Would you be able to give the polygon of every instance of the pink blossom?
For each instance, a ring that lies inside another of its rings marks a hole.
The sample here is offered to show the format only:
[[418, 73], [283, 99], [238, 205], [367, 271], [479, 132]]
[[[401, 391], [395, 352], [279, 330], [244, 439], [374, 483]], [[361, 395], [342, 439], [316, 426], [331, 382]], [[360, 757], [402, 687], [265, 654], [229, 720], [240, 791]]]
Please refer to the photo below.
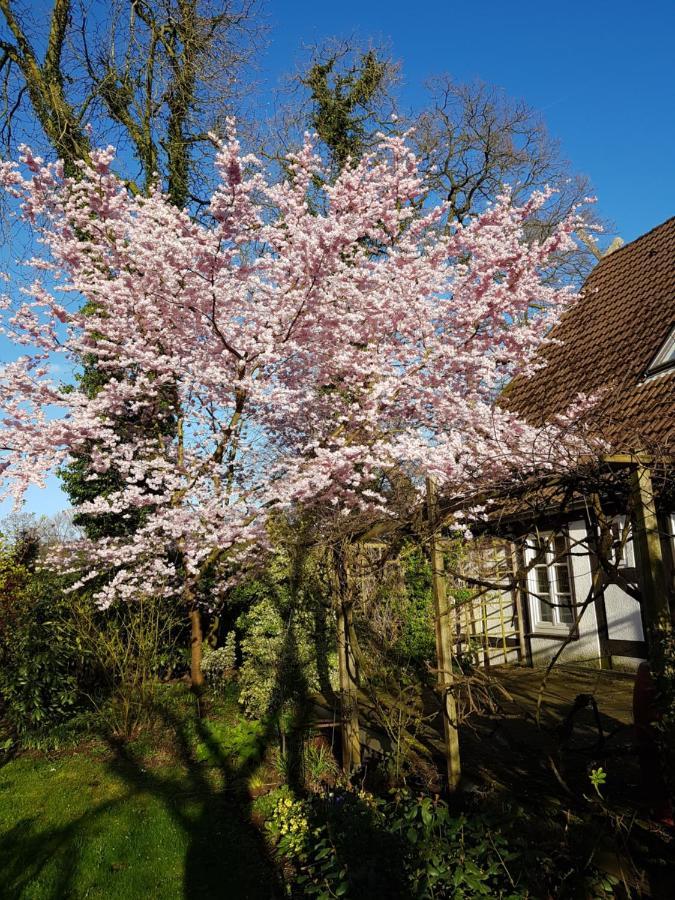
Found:
[[[541, 279], [551, 255], [570, 247], [574, 220], [563, 223], [543, 243], [525, 243], [524, 223], [547, 198], [540, 193], [519, 209], [505, 196], [448, 237], [438, 226], [445, 212], [442, 203], [420, 214], [414, 202], [422, 188], [415, 158], [403, 138], [383, 139], [379, 150], [343, 172], [318, 203], [309, 200], [321, 163], [309, 140], [289, 162], [287, 179], [269, 182], [257, 160], [243, 154], [233, 132], [216, 159], [221, 181], [211, 199], [209, 224], [196, 222], [158, 192], [134, 198], [111, 172], [112, 150], [97, 151], [79, 181], [64, 177], [61, 164], [46, 164], [25, 149], [22, 165], [0, 163], [0, 183], [39, 233], [45, 252], [32, 263], [36, 280], [17, 306], [0, 309], [4, 333], [28, 352], [0, 369], [0, 474], [5, 492], [16, 497], [83, 451], [91, 453], [91, 480], [115, 466], [123, 478], [123, 489], [82, 507], [90, 514], [147, 510], [141, 526], [130, 539], [106, 539], [84, 548], [92, 573], [106, 568], [115, 572], [99, 599], [132, 598], [140, 589], [171, 593], [177, 577], [166, 548], [180, 546], [188, 578], [195, 580], [215, 554], [233, 566], [267, 546], [266, 516], [297, 504], [322, 502], [341, 510], [388, 510], [377, 480], [384, 470], [404, 471], [420, 487], [428, 473], [467, 492], [510, 471], [557, 465], [564, 457], [560, 436], [571, 431], [569, 419], [539, 432], [494, 403], [509, 378], [535, 369], [535, 351], [574, 295]], [[76, 363], [87, 353], [110, 378], [92, 398], [75, 384], [67, 395], [51, 378], [45, 362], [57, 350]], [[168, 428], [149, 427], [172, 413], [161, 398], [175, 390], [182, 440]], [[119, 429], [121, 416], [145, 427]]]

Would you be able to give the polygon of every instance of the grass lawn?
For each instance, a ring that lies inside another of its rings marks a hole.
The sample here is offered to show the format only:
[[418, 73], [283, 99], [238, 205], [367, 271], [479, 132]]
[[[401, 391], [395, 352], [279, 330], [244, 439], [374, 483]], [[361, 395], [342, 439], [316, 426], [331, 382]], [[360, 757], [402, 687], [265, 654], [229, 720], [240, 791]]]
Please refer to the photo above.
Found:
[[[93, 733], [92, 719], [71, 745], [56, 752], [25, 752], [0, 762], [0, 900], [79, 900], [84, 897], [111, 900], [248, 900], [271, 900], [285, 896], [264, 835], [263, 822], [281, 796], [290, 796], [291, 769], [285, 786], [282, 770], [268, 750], [277, 746], [276, 734], [240, 715], [236, 683], [217, 700], [210, 698], [204, 718], [196, 716], [195, 701], [184, 684], [162, 685], [153, 725], [132, 742], [122, 743]], [[672, 838], [634, 815], [635, 804], [621, 802], [621, 774], [631, 771], [622, 754], [597, 758], [610, 774], [605, 793], [618, 792], [614, 807], [582, 799], [588, 783], [586, 757], [563, 757], [569, 783], [578, 773], [581, 788], [566, 792], [539, 761], [545, 757], [530, 733], [517, 734], [509, 745], [494, 743], [494, 724], [487, 738], [463, 736], [466, 768], [483, 787], [479, 802], [483, 812], [492, 816], [490, 828], [511, 840], [513, 872], [532, 873], [533, 860], [543, 860], [552, 881], [579, 886], [598, 883], [594, 866], [636, 884], [648, 877], [654, 898], [672, 897]], [[388, 900], [392, 891], [380, 887], [396, 869], [394, 860], [380, 865], [379, 850], [391, 837], [360, 819], [361, 835], [335, 855], [348, 868], [362, 898]], [[460, 797], [455, 812], [474, 808], [472, 797]], [[564, 897], [600, 897], [604, 893], [567, 893]], [[516, 801], [516, 820], [512, 816], [509, 798]]]
[[202, 722], [184, 711], [191, 707], [187, 692], [180, 685], [160, 708], [161, 725], [138, 741], [122, 745], [102, 739], [89, 742], [86, 747], [52, 753], [29, 753], [7, 761], [0, 769], [0, 898], [17, 898], [116, 898], [201, 898], [267, 898], [279, 896], [279, 887], [259, 830], [252, 823], [247, 781], [258, 766], [265, 737], [260, 726], [242, 721], [232, 699]]

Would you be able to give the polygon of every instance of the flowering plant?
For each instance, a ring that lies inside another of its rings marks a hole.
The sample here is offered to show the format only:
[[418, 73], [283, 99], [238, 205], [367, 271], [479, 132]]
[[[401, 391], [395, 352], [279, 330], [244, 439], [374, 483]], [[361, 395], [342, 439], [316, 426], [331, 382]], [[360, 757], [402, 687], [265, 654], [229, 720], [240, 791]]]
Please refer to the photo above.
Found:
[[[493, 403], [507, 379], [535, 368], [535, 351], [575, 294], [543, 278], [554, 255], [571, 248], [575, 219], [564, 222], [538, 243], [526, 241], [527, 223], [548, 196], [538, 192], [522, 207], [513, 206], [507, 193], [469, 223], [444, 231], [444, 203], [420, 210], [421, 177], [406, 138], [392, 137], [329, 183], [309, 138], [300, 152], [288, 158], [285, 178], [272, 183], [256, 158], [243, 153], [232, 127], [216, 158], [221, 181], [211, 197], [204, 222], [197, 222], [158, 191], [134, 197], [112, 171], [113, 149], [96, 151], [77, 179], [65, 176], [62, 163], [47, 164], [26, 149], [20, 164], [0, 162], [0, 187], [17, 202], [18, 214], [36, 230], [44, 250], [30, 262], [30, 285], [0, 298], [3, 332], [24, 354], [0, 368], [0, 475], [6, 491], [17, 497], [83, 452], [89, 453], [94, 481], [114, 467], [122, 485], [81, 506], [86, 515], [142, 516], [131, 534], [80, 543], [76, 563], [86, 560], [84, 581], [106, 572], [96, 588], [100, 604], [136, 597], [140, 589], [180, 599], [192, 611], [198, 604], [200, 578], [220, 563], [230, 573], [267, 546], [269, 513], [312, 502], [345, 515], [357, 509], [389, 515], [387, 478], [402, 472], [418, 493], [427, 474], [469, 490], [515, 469], [552, 468], [566, 460], [565, 421], [542, 431]], [[74, 377], [65, 388], [54, 376], [53, 361], [58, 355], [74, 372], [85, 357], [107, 376], [93, 396]], [[217, 578], [215, 591], [227, 590], [228, 577]]]

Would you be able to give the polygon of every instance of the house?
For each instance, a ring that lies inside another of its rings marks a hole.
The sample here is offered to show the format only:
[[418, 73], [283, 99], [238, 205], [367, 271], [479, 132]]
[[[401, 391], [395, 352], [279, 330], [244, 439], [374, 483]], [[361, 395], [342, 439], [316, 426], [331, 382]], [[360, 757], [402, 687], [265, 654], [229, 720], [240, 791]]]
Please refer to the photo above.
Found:
[[[583, 422], [591, 435], [602, 440], [602, 451], [591, 451], [589, 443], [554, 474], [524, 475], [521, 482], [493, 486], [476, 503], [488, 511], [473, 542], [449, 538], [447, 525], [467, 498], [440, 498], [433, 479], [428, 478], [426, 510], [419, 525], [428, 535], [434, 599], [438, 690], [441, 698], [448, 783], [454, 789], [460, 776], [457, 700], [468, 681], [454, 678], [465, 658], [477, 664], [572, 662], [613, 669], [635, 669], [648, 657], [654, 672], [663, 671], [664, 639], [672, 630], [675, 560], [675, 217], [649, 233], [603, 257], [586, 282], [580, 299], [565, 313], [541, 352], [547, 363], [530, 376], [514, 379], [499, 400], [534, 426], [546, 427], [582, 394], [596, 397]], [[360, 762], [360, 741], [357, 666], [350, 664], [351, 622], [344, 614], [338, 622], [342, 743], [346, 769]]]
[[607, 451], [600, 464], [583, 465], [568, 478], [545, 481], [508, 498], [491, 517], [491, 539], [481, 541], [480, 563], [472, 566], [485, 580], [510, 568], [515, 590], [485, 592], [458, 613], [460, 643], [481, 648], [485, 661], [545, 663], [554, 658], [614, 668], [634, 668], [647, 654], [647, 641], [657, 619], [671, 624], [675, 562], [675, 482], [672, 463], [675, 459], [675, 222], [675, 217], [603, 258], [587, 279], [581, 298], [562, 318], [552, 335], [557, 340], [541, 349], [548, 364], [529, 378], [515, 379], [502, 402], [534, 425], [546, 425], [579, 394], [598, 396], [588, 426], [607, 443]]

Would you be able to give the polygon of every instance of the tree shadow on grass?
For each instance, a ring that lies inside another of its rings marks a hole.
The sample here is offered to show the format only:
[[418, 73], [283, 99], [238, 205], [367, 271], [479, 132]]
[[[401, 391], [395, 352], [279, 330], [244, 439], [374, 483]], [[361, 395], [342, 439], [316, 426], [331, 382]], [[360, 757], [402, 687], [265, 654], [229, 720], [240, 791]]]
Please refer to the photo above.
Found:
[[[111, 753], [101, 761], [114, 783], [125, 785], [122, 796], [93, 806], [79, 817], [68, 811], [66, 824], [46, 825], [38, 812], [23, 819], [3, 835], [0, 859], [8, 862], [0, 867], [0, 898], [13, 900], [37, 894], [55, 899], [83, 896], [91, 889], [104, 897], [111, 871], [127, 871], [135, 886], [117, 895], [131, 898], [182, 894], [185, 900], [226, 898], [270, 900], [284, 895], [281, 878], [263, 835], [252, 819], [252, 801], [248, 782], [272, 746], [278, 745], [280, 716], [287, 692], [281, 688], [299, 666], [294, 638], [289, 634], [284, 649], [284, 664], [276, 671], [275, 698], [263, 725], [233, 724], [230, 730], [222, 720], [200, 718], [193, 700], [186, 711], [184, 698], [174, 708], [174, 698], [154, 705], [152, 712], [163, 737], [155, 748], [147, 735], [137, 742], [126, 742], [104, 732], [99, 734]], [[127, 831], [126, 819], [153, 814], [143, 798], [160, 803], [185, 843], [184, 860], [173, 860], [173, 873], [161, 873], [166, 864], [155, 823], [149, 819], [145, 836], [136, 820]], [[126, 856], [123, 844], [120, 858], [111, 863], [106, 854], [92, 863], [83, 859], [99, 852], [91, 841], [108, 827], [104, 818], [111, 813], [123, 832], [122, 839], [140, 840], [144, 845]], [[284, 742], [289, 787], [296, 793], [301, 790], [303, 697], [292, 697], [298, 713]], [[163, 879], [182, 877], [182, 885], [172, 884], [162, 890]], [[303, 681], [296, 692], [304, 696], [308, 687]], [[150, 894], [142, 888], [144, 880], [151, 883]], [[158, 748], [162, 759], [149, 757]]]
[[183, 883], [183, 897], [187, 900], [208, 900], [212, 898], [240, 898], [244, 900], [267, 900], [282, 896], [281, 882], [262, 836], [251, 820], [251, 798], [247, 786], [248, 779], [262, 759], [271, 738], [270, 729], [258, 735], [241, 761], [229, 756], [209, 729], [207, 721], [196, 716], [187, 720], [177, 717], [172, 711], [160, 706], [154, 710], [162, 724], [172, 735], [176, 767], [151, 768], [135, 753], [132, 745], [107, 738], [114, 755], [108, 765], [112, 774], [122, 779], [132, 792], [146, 793], [159, 800], [187, 838]]
[[[28, 896], [42, 896], [62, 900], [88, 895], [109, 896], [111, 869], [123, 871], [132, 865], [123, 857], [111, 865], [105, 855], [93, 862], [87, 847], [91, 839], [99, 839], [111, 814], [124, 830], [129, 817], [145, 814], [143, 796], [159, 801], [182, 834], [186, 847], [182, 864], [182, 885], [164, 883], [173, 876], [162, 856], [162, 846], [152, 844], [143, 871], [135, 872], [131, 887], [120, 888], [120, 895], [130, 899], [181, 895], [187, 900], [222, 898], [242, 900], [272, 900], [283, 895], [280, 879], [261, 833], [252, 821], [248, 780], [261, 761], [270, 742], [276, 739], [272, 724], [264, 730], [252, 731], [243, 753], [229, 755], [209, 727], [209, 721], [159, 705], [153, 710], [165, 733], [172, 738], [171, 762], [154, 763], [138, 744], [124, 742], [107, 735], [101, 735], [112, 753], [102, 764], [115, 781], [126, 787], [122, 795], [98, 804], [64, 824], [46, 828], [39, 814], [24, 817], [3, 834], [0, 852], [0, 897], [4, 900], [19, 900]], [[125, 838], [139, 836], [137, 821]]]
[[62, 827], [39, 829], [37, 818], [23, 818], [2, 836], [2, 845], [0, 873], [0, 896], [5, 900], [18, 900], [26, 896], [26, 890], [34, 886], [36, 881], [43, 879], [43, 885], [49, 882], [49, 895], [41, 892], [40, 896], [48, 896], [54, 900], [63, 900], [77, 896], [76, 885], [79, 860], [75, 850], [81, 837], [98, 817], [113, 810], [127, 799], [127, 795], [98, 805], [88, 812]]

